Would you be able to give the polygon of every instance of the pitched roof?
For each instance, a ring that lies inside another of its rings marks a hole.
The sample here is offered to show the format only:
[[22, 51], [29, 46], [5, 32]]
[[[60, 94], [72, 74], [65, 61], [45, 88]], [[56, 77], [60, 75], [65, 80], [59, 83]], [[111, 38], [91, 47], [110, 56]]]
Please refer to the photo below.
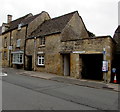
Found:
[[35, 37], [39, 36], [48, 35], [58, 33], [60, 33], [64, 28], [70, 20], [72, 18], [73, 14], [75, 14], [77, 11], [70, 13], [62, 16], [47, 20], [44, 22], [39, 26], [38, 27], [36, 30], [31, 33], [31, 37], [33, 36], [37, 36]]
[[24, 26], [28, 24], [41, 14], [41, 13], [34, 16], [30, 13], [31, 14], [28, 14], [20, 18], [10, 22], [11, 23], [5, 24], [9, 26], [8, 30], [4, 31], [6, 32], [16, 29], [18, 26], [18, 24], [22, 24], [22, 26]]
[[120, 40], [120, 24], [115, 31], [113, 38], [116, 42], [117, 41], [119, 37]]
[[8, 30], [6, 30], [6, 32], [14, 29], [18, 27], [18, 23], [19, 25], [24, 19], [29, 17], [33, 15], [32, 14], [28, 14], [24, 16], [15, 20], [10, 22], [11, 23], [5, 24], [9, 26]]
[[119, 25], [115, 32], [116, 33], [120, 33], [120, 25]]
[[114, 36], [113, 37], [113, 38], [116, 42], [117, 43], [116, 46], [116, 53], [120, 53], [120, 25], [119, 25], [115, 32]]

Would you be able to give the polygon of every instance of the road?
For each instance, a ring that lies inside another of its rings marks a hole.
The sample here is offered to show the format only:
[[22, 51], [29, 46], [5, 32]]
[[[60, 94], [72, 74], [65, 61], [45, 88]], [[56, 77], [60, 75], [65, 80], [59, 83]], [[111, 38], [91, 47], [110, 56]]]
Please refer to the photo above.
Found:
[[3, 98], [2, 102], [3, 110], [117, 110], [118, 108], [118, 92], [108, 90], [91, 88], [87, 87], [79, 86], [67, 83], [58, 82], [56, 81], [48, 80], [37, 78], [27, 76], [19, 75], [19, 72], [17, 72], [11, 69], [8, 73], [8, 76], [2, 78], [2, 98]]

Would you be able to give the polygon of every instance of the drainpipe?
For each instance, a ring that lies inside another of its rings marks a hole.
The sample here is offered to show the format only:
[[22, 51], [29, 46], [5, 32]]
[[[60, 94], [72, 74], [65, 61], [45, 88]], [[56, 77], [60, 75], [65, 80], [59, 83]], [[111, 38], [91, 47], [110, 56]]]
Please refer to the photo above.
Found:
[[11, 40], [12, 32], [10, 30], [10, 45], [8, 46], [9, 56], [9, 67], [11, 67], [11, 49], [12, 51], [11, 46]]
[[106, 48], [103, 48], [103, 61], [105, 61], [106, 62], [104, 66], [105, 66], [105, 70], [103, 74], [104, 78], [104, 82], [107, 83], [107, 73], [108, 69], [107, 71], [108, 64], [106, 58]]
[[36, 69], [36, 39], [38, 38], [34, 37], [34, 72]]
[[26, 65], [25, 61], [26, 51], [26, 42], [27, 36], [28, 24], [26, 27], [25, 37], [24, 44], [24, 71], [26, 69], [25, 65]]

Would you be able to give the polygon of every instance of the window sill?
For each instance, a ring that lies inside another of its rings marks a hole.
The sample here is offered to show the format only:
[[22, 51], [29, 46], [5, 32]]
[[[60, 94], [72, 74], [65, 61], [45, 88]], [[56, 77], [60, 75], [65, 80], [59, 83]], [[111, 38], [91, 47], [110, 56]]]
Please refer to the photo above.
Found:
[[20, 63], [14, 62], [11, 64], [17, 64], [22, 65], [24, 63]]
[[36, 65], [39, 67], [45, 67], [45, 65]]
[[44, 47], [46, 46], [44, 45], [39, 45], [39, 48]]

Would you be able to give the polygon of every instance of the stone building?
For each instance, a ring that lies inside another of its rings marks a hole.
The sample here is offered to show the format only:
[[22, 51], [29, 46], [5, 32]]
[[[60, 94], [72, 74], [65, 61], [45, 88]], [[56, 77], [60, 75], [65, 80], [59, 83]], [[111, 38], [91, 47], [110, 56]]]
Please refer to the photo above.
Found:
[[38, 27], [41, 23], [50, 18], [47, 12], [40, 12], [42, 13], [33, 16], [31, 13], [26, 15], [23, 17], [17, 19], [13, 21], [12, 20], [12, 15], [8, 15], [8, 19], [7, 23], [3, 23], [2, 28], [2, 44], [3, 48], [2, 52], [3, 56], [2, 66], [5, 67], [7, 66], [12, 67], [23, 68], [24, 66], [24, 54], [25, 50], [24, 52], [25, 46], [25, 38]]
[[[8, 14], [8, 22], [3, 24], [1, 28], [2, 32], [0, 36], [2, 44], [2, 67], [13, 67], [20, 68], [28, 70], [32, 70], [51, 73], [59, 75], [69, 76], [82, 79], [89, 79], [98, 80], [102, 81], [105, 73], [106, 74], [108, 83], [111, 81], [112, 75], [111, 71], [112, 67], [117, 66], [117, 70], [119, 68], [119, 64], [114, 65], [119, 59], [119, 44], [116, 45], [116, 41], [119, 43], [119, 39], [117, 34], [118, 30], [117, 28], [116, 32], [114, 37], [115, 41], [109, 36], [102, 36], [96, 37], [95, 35], [88, 31], [81, 17], [77, 11], [66, 14], [65, 15], [51, 19], [47, 12], [42, 12], [39, 14], [33, 16], [31, 13], [25, 16], [12, 21], [12, 16]], [[115, 46], [118, 47], [116, 51], [115, 50]], [[114, 56], [114, 52], [117, 54]]]
[[113, 39], [115, 40], [117, 44], [116, 45], [115, 54], [114, 58], [113, 67], [116, 68], [117, 79], [120, 84], [120, 25], [119, 25], [114, 34]]
[[0, 69], [2, 66], [2, 35], [1, 37], [2, 33], [2, 26], [0, 26]]
[[94, 37], [90, 37], [90, 33], [86, 28], [84, 23], [82, 19], [77, 11], [70, 13], [62, 16], [47, 20], [37, 27], [37, 29], [30, 34], [26, 39], [25, 56], [25, 68], [29, 70], [33, 70], [37, 71], [53, 73], [55, 74], [74, 77], [77, 78], [91, 79], [98, 80], [103, 80], [102, 63], [103, 60], [107, 62], [106, 66], [106, 69], [107, 79], [109, 83], [111, 79], [111, 67], [113, 58], [113, 54], [115, 43], [115, 41], [109, 36]]

